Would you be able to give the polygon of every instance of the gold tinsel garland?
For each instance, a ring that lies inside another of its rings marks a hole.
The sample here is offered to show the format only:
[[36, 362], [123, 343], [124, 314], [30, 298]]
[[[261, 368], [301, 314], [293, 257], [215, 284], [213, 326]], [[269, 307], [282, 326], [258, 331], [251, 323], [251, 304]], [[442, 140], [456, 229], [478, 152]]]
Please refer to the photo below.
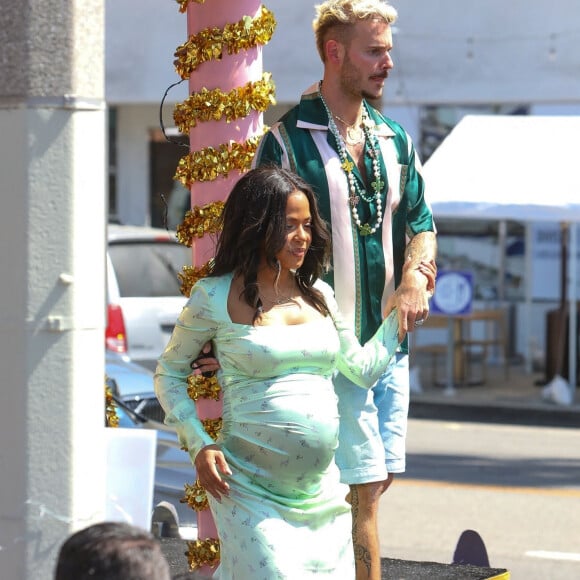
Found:
[[108, 427], [118, 427], [119, 423], [119, 418], [116, 411], [116, 405], [112, 393], [111, 389], [105, 384], [105, 425]]
[[224, 201], [217, 201], [201, 206], [195, 206], [186, 212], [183, 222], [177, 226], [176, 236], [179, 242], [188, 247], [192, 246], [194, 237], [201, 238], [206, 234], [216, 234], [221, 230], [220, 220], [224, 205]]
[[201, 374], [197, 375], [192, 374], [187, 378], [188, 386], [187, 391], [190, 398], [195, 401], [201, 398], [206, 399], [212, 399], [218, 402], [221, 392], [221, 388], [215, 376], [209, 377], [203, 377]]
[[185, 266], [182, 268], [182, 272], [178, 273], [177, 275], [181, 282], [180, 292], [185, 296], [189, 297], [193, 285], [201, 278], [207, 277], [211, 270], [213, 261], [212, 259], [199, 268], [192, 266]]
[[190, 36], [188, 40], [176, 49], [174, 65], [175, 69], [182, 79], [187, 79], [193, 71], [197, 69], [199, 65], [207, 61], [220, 59], [225, 48], [230, 55], [256, 46], [267, 44], [272, 37], [276, 24], [273, 14], [262, 5], [256, 18], [246, 16], [236, 23], [228, 24], [222, 29], [216, 27], [205, 29], [194, 35]]
[[[188, 41], [175, 51], [175, 69], [182, 79], [187, 79], [200, 64], [209, 60], [221, 58], [226, 50], [230, 55], [269, 42], [277, 25], [272, 13], [262, 6], [256, 18], [245, 16], [238, 23], [226, 25], [224, 29], [209, 28], [189, 37]], [[263, 75], [262, 80], [227, 93], [203, 89], [200, 93], [191, 97], [175, 109], [174, 119], [180, 131], [185, 133], [199, 122], [225, 118], [227, 122], [248, 115], [252, 109], [262, 112], [274, 102], [274, 86], [269, 75]], [[223, 144], [217, 149], [209, 147], [197, 152], [192, 152], [180, 160], [175, 177], [186, 187], [197, 181], [212, 181], [236, 169], [242, 173], [249, 169], [261, 137], [257, 135], [241, 144], [234, 142]], [[183, 223], [178, 229], [178, 240], [188, 246], [192, 246], [193, 237], [202, 237], [207, 233], [218, 233], [221, 208], [215, 203], [203, 208], [195, 207], [187, 213]], [[188, 543], [188, 558], [190, 571], [205, 566], [214, 568], [220, 563], [220, 543], [218, 539], [209, 538]], [[219, 400], [221, 389], [215, 377], [207, 378], [200, 375], [191, 375], [188, 379], [188, 394], [195, 401], [200, 398]], [[182, 283], [181, 292], [188, 297], [192, 287], [197, 280], [208, 275], [213, 265], [213, 259], [199, 268], [186, 266], [178, 276]], [[197, 511], [208, 509], [207, 494], [197, 480], [193, 486], [186, 485], [184, 502]], [[203, 428], [215, 442], [222, 427], [222, 418], [202, 420]], [[187, 12], [188, 0], [177, 0], [180, 6], [180, 12]], [[202, 4], [206, 0], [189, 0]]]
[[198, 512], [203, 511], [209, 508], [209, 505], [206, 492], [199, 482], [197, 479], [194, 485], [185, 484], [185, 497], [179, 501], [182, 503], [187, 503], [189, 507]]
[[252, 109], [261, 112], [267, 110], [269, 106], [275, 104], [275, 87], [270, 73], [264, 73], [261, 80], [254, 82], [249, 82], [241, 87], [237, 87], [226, 93], [217, 88], [212, 90], [204, 88], [189, 97], [183, 102], [175, 106], [173, 116], [176, 126], [181, 133], [187, 133], [190, 128], [196, 127], [198, 122], [218, 121], [224, 118], [228, 124], [233, 120], [248, 116]]
[[206, 432], [214, 441], [217, 440], [218, 435], [222, 428], [222, 423], [223, 421], [221, 417], [216, 418], [206, 419], [200, 420]]
[[197, 540], [187, 542], [188, 550], [187, 556], [190, 570], [193, 571], [204, 566], [214, 567], [218, 565], [220, 560], [220, 547], [219, 540], [209, 538], [205, 540]]
[[180, 5], [179, 10], [181, 13], [185, 13], [187, 10], [187, 5], [191, 2], [195, 2], [199, 4], [203, 4], [207, 0], [176, 0], [179, 5]]
[[220, 145], [217, 149], [213, 147], [208, 147], [198, 151], [191, 152], [180, 159], [174, 178], [182, 183], [186, 188], [195, 182], [213, 181], [220, 176], [227, 177], [230, 171], [237, 170], [243, 173], [249, 169], [257, 148], [261, 136], [254, 136], [241, 143], [231, 141]]

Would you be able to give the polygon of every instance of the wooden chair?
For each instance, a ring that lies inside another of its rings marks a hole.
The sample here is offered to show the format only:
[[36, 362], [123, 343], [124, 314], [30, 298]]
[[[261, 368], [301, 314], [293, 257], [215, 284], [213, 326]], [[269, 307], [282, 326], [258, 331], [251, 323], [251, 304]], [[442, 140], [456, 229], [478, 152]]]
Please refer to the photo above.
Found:
[[507, 328], [507, 311], [502, 308], [495, 309], [475, 310], [463, 322], [464, 326], [461, 339], [459, 344], [462, 354], [467, 376], [473, 377], [473, 365], [479, 361], [481, 365], [481, 373], [483, 384], [488, 381], [488, 368], [491, 355], [495, 352], [499, 353], [504, 370], [505, 378], [509, 377], [508, 335]]

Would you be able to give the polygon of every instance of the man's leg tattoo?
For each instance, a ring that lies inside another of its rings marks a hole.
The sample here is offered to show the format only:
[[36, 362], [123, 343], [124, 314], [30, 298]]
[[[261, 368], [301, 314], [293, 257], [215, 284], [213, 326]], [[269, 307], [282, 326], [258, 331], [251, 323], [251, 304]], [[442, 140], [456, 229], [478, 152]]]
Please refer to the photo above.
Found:
[[350, 486], [350, 499], [352, 515], [352, 534], [353, 544], [355, 563], [356, 567], [363, 566], [366, 568], [368, 574], [370, 575], [371, 567], [371, 556], [367, 546], [359, 543], [358, 518], [360, 513], [359, 509], [359, 496], [357, 486]]

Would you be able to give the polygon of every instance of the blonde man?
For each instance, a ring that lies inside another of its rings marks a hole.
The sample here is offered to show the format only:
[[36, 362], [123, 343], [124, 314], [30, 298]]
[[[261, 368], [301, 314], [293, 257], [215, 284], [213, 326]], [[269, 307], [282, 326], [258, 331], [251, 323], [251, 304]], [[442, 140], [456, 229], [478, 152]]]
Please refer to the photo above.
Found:
[[[273, 125], [261, 142], [254, 161], [254, 166], [274, 163], [295, 171], [315, 188], [322, 216], [331, 224], [333, 240], [333, 267], [327, 281], [333, 286], [341, 310], [350, 320], [360, 340], [365, 341], [375, 332], [385, 314], [398, 307], [401, 338], [425, 320], [429, 313], [429, 298], [434, 288], [436, 246], [435, 227], [431, 210], [425, 199], [420, 162], [409, 136], [401, 126], [372, 107], [368, 101], [381, 98], [385, 81], [394, 65], [391, 56], [393, 44], [391, 25], [396, 21], [397, 12], [389, 3], [378, 0], [329, 0], [317, 6], [313, 26], [317, 48], [324, 66], [323, 79], [305, 91], [299, 104]], [[340, 439], [337, 458], [343, 481], [350, 485], [357, 580], [380, 580], [380, 547], [378, 533], [378, 510], [380, 497], [391, 484], [394, 474], [405, 471], [405, 444], [409, 398], [408, 348], [406, 338], [393, 363], [370, 392], [357, 389], [342, 375], [336, 375], [335, 385], [341, 418]], [[431, 274], [419, 272], [421, 262], [431, 264]]]

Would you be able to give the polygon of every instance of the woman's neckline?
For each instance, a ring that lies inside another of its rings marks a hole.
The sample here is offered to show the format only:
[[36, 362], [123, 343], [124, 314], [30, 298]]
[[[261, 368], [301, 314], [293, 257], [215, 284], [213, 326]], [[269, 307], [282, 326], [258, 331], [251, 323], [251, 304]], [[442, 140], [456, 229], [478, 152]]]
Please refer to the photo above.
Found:
[[315, 324], [326, 321], [328, 317], [323, 317], [296, 324], [275, 324], [257, 325], [238, 322], [232, 320], [228, 307], [228, 298], [231, 291], [234, 278], [233, 272], [227, 273], [228, 279], [227, 289], [225, 297], [225, 310], [229, 323], [233, 325], [243, 327], [255, 329], [264, 328], [282, 328], [302, 327], [306, 325]]

